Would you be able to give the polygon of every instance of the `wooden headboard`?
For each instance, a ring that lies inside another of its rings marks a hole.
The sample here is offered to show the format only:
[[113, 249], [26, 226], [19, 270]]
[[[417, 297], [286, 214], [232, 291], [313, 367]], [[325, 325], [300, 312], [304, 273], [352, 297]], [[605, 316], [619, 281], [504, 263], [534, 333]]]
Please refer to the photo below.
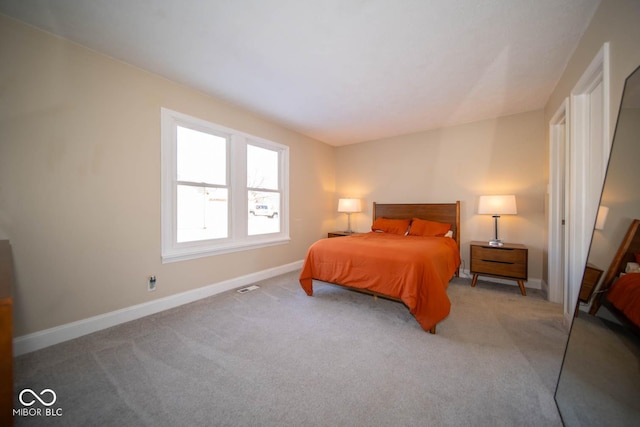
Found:
[[595, 298], [589, 311], [590, 315], [595, 315], [602, 303], [602, 299], [620, 273], [625, 271], [626, 266], [628, 262], [635, 262], [635, 254], [640, 252], [640, 219], [634, 219], [630, 225], [628, 230], [620, 245], [620, 246], [613, 259], [610, 266], [605, 275], [598, 291], [598, 296]]
[[451, 229], [453, 232], [453, 237], [460, 249], [460, 200], [454, 203], [432, 203], [410, 204], [382, 204], [373, 202], [373, 220], [383, 217], [393, 219], [406, 219], [417, 218], [451, 224]]

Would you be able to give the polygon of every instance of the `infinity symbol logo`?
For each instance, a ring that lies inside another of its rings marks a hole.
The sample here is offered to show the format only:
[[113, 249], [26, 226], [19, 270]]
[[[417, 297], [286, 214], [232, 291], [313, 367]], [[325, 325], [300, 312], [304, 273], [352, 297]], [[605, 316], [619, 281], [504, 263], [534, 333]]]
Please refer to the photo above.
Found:
[[[35, 393], [32, 389], [27, 388], [23, 389], [19, 395], [19, 399], [21, 403], [25, 406], [32, 406], [37, 400], [43, 405], [48, 407], [53, 405], [57, 399], [57, 395], [53, 390], [49, 389], [44, 389], [39, 395]], [[47, 402], [43, 400], [40, 396], [42, 396], [47, 393], [51, 393], [52, 398], [51, 402]], [[28, 392], [34, 397], [29, 401], [23, 400], [23, 395]]]

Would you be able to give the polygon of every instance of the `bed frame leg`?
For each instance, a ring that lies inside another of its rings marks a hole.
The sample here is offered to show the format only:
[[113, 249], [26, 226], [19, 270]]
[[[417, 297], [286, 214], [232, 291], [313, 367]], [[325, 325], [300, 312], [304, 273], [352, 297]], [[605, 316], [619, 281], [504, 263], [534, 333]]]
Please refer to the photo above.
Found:
[[436, 327], [435, 325], [428, 331], [432, 334], [436, 334]]

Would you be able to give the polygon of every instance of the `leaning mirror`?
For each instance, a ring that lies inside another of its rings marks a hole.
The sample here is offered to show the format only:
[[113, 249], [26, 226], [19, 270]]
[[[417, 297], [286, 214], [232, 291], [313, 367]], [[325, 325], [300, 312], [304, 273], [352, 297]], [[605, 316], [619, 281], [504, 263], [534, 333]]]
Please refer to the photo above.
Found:
[[576, 309], [577, 316], [573, 320], [555, 396], [563, 422], [567, 426], [640, 426], [640, 220], [640, 200], [640, 68], [627, 77], [601, 200], [597, 223], [593, 235], [578, 304], [583, 310]]

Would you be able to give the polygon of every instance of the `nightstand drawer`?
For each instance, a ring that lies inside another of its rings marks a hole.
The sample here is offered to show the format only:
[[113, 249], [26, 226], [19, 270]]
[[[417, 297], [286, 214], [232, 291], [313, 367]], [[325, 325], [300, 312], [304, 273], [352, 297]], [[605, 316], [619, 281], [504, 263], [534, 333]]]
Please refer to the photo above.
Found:
[[591, 283], [587, 283], [583, 282], [581, 286], [580, 293], [578, 299], [578, 300], [582, 302], [587, 303], [589, 302], [589, 299], [593, 292], [595, 284]]
[[495, 247], [490, 248], [479, 246], [471, 246], [471, 257], [473, 261], [480, 260], [514, 263], [526, 265], [527, 261], [527, 251], [519, 249]]
[[588, 263], [585, 269], [584, 274], [579, 295], [579, 301], [586, 303], [588, 303], [593, 293], [594, 289], [598, 283], [603, 272], [603, 271], [594, 266]]
[[515, 263], [504, 261], [499, 261], [480, 259], [473, 259], [471, 268], [474, 273], [494, 275], [527, 280], [527, 265], [522, 263]]

